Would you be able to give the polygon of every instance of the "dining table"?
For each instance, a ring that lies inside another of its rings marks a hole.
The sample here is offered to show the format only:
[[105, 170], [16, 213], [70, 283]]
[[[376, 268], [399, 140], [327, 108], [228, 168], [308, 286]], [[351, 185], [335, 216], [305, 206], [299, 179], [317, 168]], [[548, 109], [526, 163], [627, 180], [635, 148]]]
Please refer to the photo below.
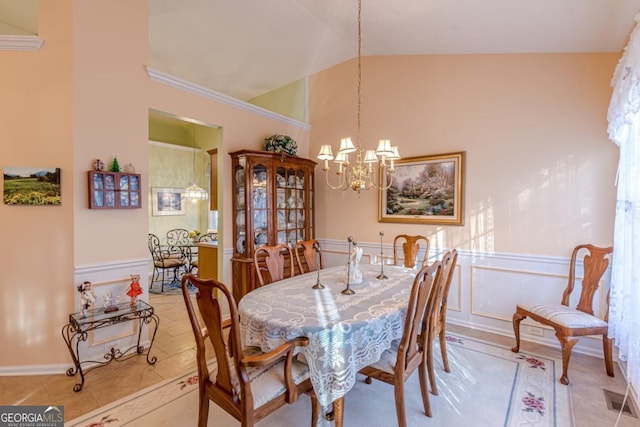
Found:
[[[384, 351], [392, 347], [402, 336], [411, 289], [417, 270], [398, 266], [363, 264], [359, 266], [362, 273], [362, 283], [348, 285], [353, 294], [345, 294], [347, 266], [335, 266], [285, 279], [256, 289], [245, 295], [238, 304], [242, 340], [244, 346], [259, 346], [262, 351], [271, 351], [286, 341], [301, 336], [309, 337], [308, 345], [298, 348], [298, 352], [303, 355], [309, 367], [310, 377], [315, 393], [325, 412], [325, 419], [334, 419], [336, 427], [341, 427], [343, 422], [344, 396], [356, 384], [356, 375], [360, 369], [379, 360]], [[379, 279], [382, 268], [385, 278]], [[318, 290], [317, 282], [324, 286]]]

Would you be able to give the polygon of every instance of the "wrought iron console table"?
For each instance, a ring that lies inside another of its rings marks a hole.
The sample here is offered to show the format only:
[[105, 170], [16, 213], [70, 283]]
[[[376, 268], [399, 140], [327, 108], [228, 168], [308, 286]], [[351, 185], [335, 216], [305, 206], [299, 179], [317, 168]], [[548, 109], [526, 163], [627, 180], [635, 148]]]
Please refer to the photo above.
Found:
[[[62, 334], [72, 357], [75, 366], [66, 371], [67, 376], [73, 376], [79, 372], [82, 381], [74, 385], [73, 390], [78, 393], [83, 387], [86, 374], [92, 370], [109, 364], [114, 361], [123, 361], [132, 356], [146, 354], [147, 363], [151, 365], [156, 363], [157, 357], [149, 357], [159, 323], [159, 318], [154, 313], [154, 308], [146, 302], [138, 300], [135, 305], [130, 305], [129, 302], [118, 304], [117, 310], [105, 312], [105, 308], [99, 308], [88, 310], [84, 313], [80, 312], [69, 314], [69, 323], [62, 328]], [[104, 361], [89, 360], [85, 361], [80, 360], [79, 343], [87, 341], [90, 331], [125, 322], [139, 320], [137, 344], [124, 351], [113, 347], [104, 356]], [[147, 352], [140, 343], [143, 326], [154, 321], [153, 334]], [[82, 365], [89, 362], [95, 365], [83, 370]], [[136, 353], [128, 354], [135, 349]]]

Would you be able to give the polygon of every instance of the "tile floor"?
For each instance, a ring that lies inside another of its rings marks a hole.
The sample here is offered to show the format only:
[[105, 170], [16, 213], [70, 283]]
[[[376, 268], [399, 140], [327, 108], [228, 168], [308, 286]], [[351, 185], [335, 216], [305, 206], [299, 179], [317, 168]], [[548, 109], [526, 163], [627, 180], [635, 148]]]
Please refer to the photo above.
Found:
[[[181, 295], [150, 295], [150, 300], [160, 318], [160, 325], [151, 354], [158, 357], [158, 362], [153, 366], [147, 365], [145, 357], [136, 357], [95, 370], [87, 375], [84, 388], [80, 393], [73, 392], [72, 388], [76, 381], [76, 377], [68, 377], [63, 374], [8, 377], [0, 377], [0, 405], [65, 405], [65, 419], [69, 420], [158, 382], [195, 369], [195, 352], [192, 334]], [[615, 379], [606, 376], [603, 360], [574, 353], [569, 372], [576, 427], [614, 426], [619, 414], [607, 408], [603, 388], [624, 394], [626, 385], [619, 367], [615, 365]], [[513, 338], [500, 336], [449, 324], [449, 330], [509, 346], [513, 346]], [[521, 345], [523, 351], [552, 356], [560, 358], [559, 350], [526, 342]], [[618, 427], [640, 426], [640, 420], [622, 414]], [[563, 387], [559, 382], [558, 387]]]

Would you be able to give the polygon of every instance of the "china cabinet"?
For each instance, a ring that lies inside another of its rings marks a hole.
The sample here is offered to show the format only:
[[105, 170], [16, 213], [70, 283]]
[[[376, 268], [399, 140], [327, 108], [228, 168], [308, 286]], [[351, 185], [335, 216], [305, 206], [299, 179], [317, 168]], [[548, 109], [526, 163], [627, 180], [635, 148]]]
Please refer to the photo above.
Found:
[[141, 190], [140, 175], [133, 173], [90, 171], [88, 173], [89, 199], [89, 209], [122, 209], [141, 208]]
[[263, 151], [241, 150], [230, 154], [232, 162], [233, 216], [233, 232], [234, 252], [232, 260], [233, 297], [238, 301], [248, 292], [256, 288], [258, 283], [253, 261], [253, 255], [256, 248], [265, 245], [284, 243], [293, 247], [298, 240], [314, 238], [314, 168], [317, 162], [307, 159]]

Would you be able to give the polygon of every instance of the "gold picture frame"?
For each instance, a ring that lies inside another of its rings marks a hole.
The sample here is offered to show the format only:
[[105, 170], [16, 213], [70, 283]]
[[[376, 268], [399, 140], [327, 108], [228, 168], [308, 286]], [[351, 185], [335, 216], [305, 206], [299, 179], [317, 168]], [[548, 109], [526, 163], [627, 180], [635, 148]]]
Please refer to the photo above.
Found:
[[415, 223], [441, 225], [463, 225], [464, 191], [464, 174], [465, 152], [455, 152], [443, 154], [407, 158], [396, 161], [394, 174], [388, 174], [387, 179], [392, 180], [389, 188], [379, 192], [379, 222]]

